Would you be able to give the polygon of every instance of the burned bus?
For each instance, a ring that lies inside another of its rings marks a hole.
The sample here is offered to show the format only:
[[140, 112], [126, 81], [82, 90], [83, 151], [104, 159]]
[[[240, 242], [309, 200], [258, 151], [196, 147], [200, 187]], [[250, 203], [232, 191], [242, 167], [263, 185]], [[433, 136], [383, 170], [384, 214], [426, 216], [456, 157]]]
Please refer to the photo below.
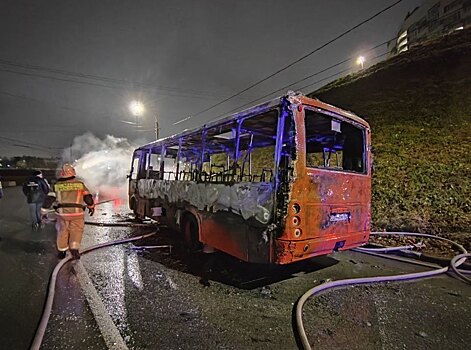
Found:
[[370, 128], [367, 122], [354, 114], [297, 93], [289, 93], [284, 96], [206, 124], [200, 127], [147, 144], [134, 151], [129, 179], [129, 206], [138, 218], [150, 217], [176, 228], [181, 232], [186, 244], [193, 249], [209, 248], [224, 252], [247, 262], [285, 264], [316, 256], [360, 246], [368, 241], [370, 230], [371, 175]]

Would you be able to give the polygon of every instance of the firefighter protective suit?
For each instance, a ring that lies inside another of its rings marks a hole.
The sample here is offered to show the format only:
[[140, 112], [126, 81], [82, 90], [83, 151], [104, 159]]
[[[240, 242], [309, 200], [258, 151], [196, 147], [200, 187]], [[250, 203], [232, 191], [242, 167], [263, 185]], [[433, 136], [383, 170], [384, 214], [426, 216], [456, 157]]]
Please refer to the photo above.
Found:
[[94, 203], [93, 198], [86, 186], [83, 182], [75, 177], [75, 170], [70, 164], [66, 164], [61, 168], [60, 177], [53, 187], [54, 192], [49, 194], [43, 205], [43, 209], [47, 210], [52, 206], [55, 210], [57, 214], [56, 228], [57, 234], [57, 248], [59, 252], [65, 252], [69, 250], [74, 258], [79, 258], [79, 250], [82, 238], [84, 227], [84, 209], [88, 208], [90, 216], [94, 214]]

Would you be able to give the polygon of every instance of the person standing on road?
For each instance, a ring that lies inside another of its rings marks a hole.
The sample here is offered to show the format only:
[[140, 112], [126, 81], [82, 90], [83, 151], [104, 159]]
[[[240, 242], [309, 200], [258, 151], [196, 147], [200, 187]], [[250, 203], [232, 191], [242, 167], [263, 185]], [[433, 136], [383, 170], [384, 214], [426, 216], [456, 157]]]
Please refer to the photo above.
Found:
[[48, 195], [43, 205], [43, 212], [45, 215], [52, 206], [56, 211], [57, 217], [56, 225], [58, 257], [62, 259], [66, 256], [66, 251], [69, 250], [74, 259], [80, 259], [79, 250], [81, 243], [84, 227], [84, 209], [88, 208], [89, 215], [92, 216], [94, 212], [94, 202], [93, 198], [85, 184], [80, 180], [75, 177], [76, 173], [74, 167], [69, 164], [64, 164], [60, 171], [60, 177], [54, 185], [54, 191]]
[[50, 189], [50, 187], [47, 181], [40, 170], [35, 170], [32, 175], [23, 185], [23, 192], [27, 198], [32, 224], [33, 229], [43, 228], [43, 225], [41, 219], [41, 208], [44, 201]]

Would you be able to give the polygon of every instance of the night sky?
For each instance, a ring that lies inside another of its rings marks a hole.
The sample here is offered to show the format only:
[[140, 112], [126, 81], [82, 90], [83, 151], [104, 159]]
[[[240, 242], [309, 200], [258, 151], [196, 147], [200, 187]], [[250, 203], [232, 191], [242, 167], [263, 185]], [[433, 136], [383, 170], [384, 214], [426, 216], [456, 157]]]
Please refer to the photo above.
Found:
[[[257, 98], [349, 57], [364, 54], [369, 64], [368, 58], [384, 53], [386, 46], [365, 54], [365, 50], [394, 37], [405, 15], [422, 1], [418, 0], [404, 0], [392, 9], [300, 63], [242, 95], [207, 112], [176, 125], [172, 124], [209, 107], [247, 87], [290, 63], [394, 2], [394, 0], [351, 0], [347, 1], [281, 0], [175, 0], [169, 1], [147, 0], [76, 0], [0, 0], [0, 156], [27, 155], [56, 155], [71, 143], [74, 137], [89, 131], [101, 138], [108, 134], [131, 139], [139, 138], [141, 143], [154, 140], [154, 117], [158, 117], [161, 127], [161, 136], [166, 136], [201, 124]], [[140, 99], [147, 110], [139, 119], [141, 132], [125, 121], [136, 122], [127, 105], [134, 99]], [[359, 69], [353, 61], [294, 86], [294, 90], [351, 66], [352, 71]], [[303, 92], [307, 93], [325, 84], [328, 80], [307, 87]]]

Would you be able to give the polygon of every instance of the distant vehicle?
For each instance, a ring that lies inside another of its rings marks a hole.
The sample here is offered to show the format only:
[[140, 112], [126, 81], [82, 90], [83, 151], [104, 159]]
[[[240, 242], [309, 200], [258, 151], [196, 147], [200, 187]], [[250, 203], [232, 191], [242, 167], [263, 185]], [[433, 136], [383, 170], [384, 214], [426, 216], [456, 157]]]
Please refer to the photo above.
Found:
[[320, 255], [328, 254], [336, 250], [345, 250], [367, 243], [370, 232], [371, 173], [370, 128], [367, 122], [351, 113], [300, 94], [289, 94], [191, 130], [144, 145], [134, 151], [129, 179], [129, 206], [139, 218], [150, 217], [180, 229], [187, 244], [195, 250], [205, 246], [222, 251], [247, 262], [285, 264]]

